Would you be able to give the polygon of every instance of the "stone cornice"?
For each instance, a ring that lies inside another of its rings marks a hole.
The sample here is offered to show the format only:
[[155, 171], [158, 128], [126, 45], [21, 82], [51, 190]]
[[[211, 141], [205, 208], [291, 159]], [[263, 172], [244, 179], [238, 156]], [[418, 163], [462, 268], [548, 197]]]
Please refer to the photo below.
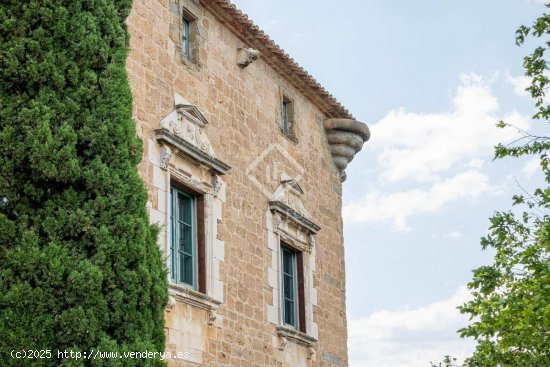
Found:
[[172, 133], [167, 128], [154, 129], [155, 135], [157, 141], [162, 142], [176, 148], [177, 153], [186, 155], [192, 158], [199, 163], [209, 167], [210, 170], [217, 174], [225, 174], [229, 171], [231, 167], [218, 159], [207, 154], [196, 147], [184, 139]]
[[295, 210], [284, 203], [278, 200], [269, 201], [269, 209], [282, 215], [283, 217], [308, 234], [315, 234], [322, 228], [316, 224], [299, 213]]
[[248, 46], [260, 51], [260, 58], [286, 79], [317, 106], [327, 117], [336, 118], [344, 118], [353, 119], [351, 113], [343, 106], [306, 71], [299, 65], [283, 50], [260, 29], [243, 13], [239, 10], [228, 0], [201, 0], [201, 4], [207, 8], [216, 18], [234, 32], [238, 38]]

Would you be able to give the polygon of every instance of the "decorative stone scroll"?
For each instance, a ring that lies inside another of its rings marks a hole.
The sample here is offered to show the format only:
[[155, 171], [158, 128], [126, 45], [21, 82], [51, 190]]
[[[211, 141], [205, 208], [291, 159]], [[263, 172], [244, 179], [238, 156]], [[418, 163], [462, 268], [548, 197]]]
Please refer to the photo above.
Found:
[[309, 346], [308, 349], [307, 359], [315, 359], [316, 355], [316, 351], [314, 347], [313, 346]]
[[218, 316], [217, 315], [214, 311], [213, 309], [209, 309], [207, 315], [207, 324], [210, 325], [214, 325], [215, 322]]
[[213, 178], [212, 191], [213, 195], [217, 198], [219, 196], [222, 185], [221, 179], [216, 175], [214, 175]]
[[288, 344], [288, 339], [286, 337], [282, 336], [281, 338], [280, 336], [280, 343], [279, 350], [283, 351], [286, 347]]
[[174, 306], [175, 306], [176, 302], [175, 298], [173, 296], [169, 296], [168, 299], [167, 303], [165, 307], [165, 311], [168, 312], [170, 312]]
[[370, 139], [370, 132], [368, 126], [361, 122], [352, 119], [342, 118], [324, 119], [324, 125], [334, 164], [340, 172], [340, 177], [343, 182], [346, 178], [345, 169], [349, 163], [354, 158], [355, 154], [361, 150], [364, 143]]
[[168, 168], [169, 162], [172, 154], [171, 149], [167, 146], [163, 146], [161, 150], [160, 163], [160, 168], [164, 170], [167, 170]]

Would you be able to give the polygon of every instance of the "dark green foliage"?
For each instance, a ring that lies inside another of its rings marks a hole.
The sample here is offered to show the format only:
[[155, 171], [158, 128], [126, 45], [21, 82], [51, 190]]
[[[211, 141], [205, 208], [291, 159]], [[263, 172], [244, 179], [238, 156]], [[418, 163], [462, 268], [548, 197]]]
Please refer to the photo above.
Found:
[[[163, 361], [142, 359], [62, 360], [57, 358], [57, 350], [164, 351], [164, 325], [163, 312], [167, 289], [165, 269], [156, 243], [157, 229], [149, 225], [145, 206], [146, 192], [136, 170], [142, 155], [141, 141], [137, 138], [132, 117], [132, 99], [125, 68], [129, 37], [124, 22], [131, 6], [131, 0], [2, 0], [0, 4], [0, 347], [0, 366], [161, 366]], [[11, 359], [10, 350], [53, 350], [51, 359]]]
[[[550, 15], [542, 14], [531, 27], [521, 26], [516, 33], [516, 43], [521, 46], [528, 37], [534, 37], [543, 43], [524, 59], [525, 74], [532, 79], [531, 85], [527, 88], [535, 102], [536, 112], [533, 117], [543, 128], [544, 134], [537, 136], [524, 131], [521, 138], [507, 145], [497, 145], [495, 153], [495, 158], [516, 157], [532, 155], [540, 158], [540, 166], [545, 178], [544, 187], [535, 190], [533, 194], [514, 196], [514, 206], [523, 207], [523, 213], [519, 216], [513, 212], [497, 212], [491, 219], [490, 233], [481, 242], [483, 249], [492, 248], [496, 252], [493, 264], [475, 269], [473, 279], [468, 285], [473, 295], [473, 300], [460, 307], [461, 312], [470, 316], [470, 325], [458, 331], [462, 337], [473, 337], [477, 342], [476, 350], [464, 363], [463, 367], [545, 367], [550, 366], [550, 158], [548, 154], [550, 147], [550, 136], [548, 132], [550, 116], [550, 106], [545, 96], [550, 86], [547, 53], [550, 49]], [[456, 367], [456, 360], [446, 356], [444, 361], [431, 367]], [[501, 128], [513, 128], [501, 121], [497, 126]]]

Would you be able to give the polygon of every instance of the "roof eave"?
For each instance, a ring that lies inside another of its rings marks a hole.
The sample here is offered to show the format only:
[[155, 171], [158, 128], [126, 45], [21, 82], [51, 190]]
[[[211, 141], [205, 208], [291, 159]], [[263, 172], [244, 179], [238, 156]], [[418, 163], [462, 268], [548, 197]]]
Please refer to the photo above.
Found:
[[202, 0], [201, 4], [205, 6], [217, 19], [225, 25], [244, 43], [248, 46], [260, 51], [262, 60], [265, 62], [297, 89], [302, 93], [318, 108], [324, 113], [327, 118], [341, 118], [354, 119], [350, 112], [343, 106], [303, 68], [297, 63], [281, 48], [260, 29], [242, 12], [238, 9], [229, 0]]

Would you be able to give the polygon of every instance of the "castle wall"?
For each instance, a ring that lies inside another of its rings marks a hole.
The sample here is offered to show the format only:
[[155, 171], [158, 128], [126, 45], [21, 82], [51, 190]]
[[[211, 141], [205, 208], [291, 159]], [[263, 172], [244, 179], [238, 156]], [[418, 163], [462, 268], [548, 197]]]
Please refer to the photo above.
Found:
[[[144, 154], [139, 170], [148, 190], [151, 222], [161, 225], [159, 244], [169, 263], [170, 221], [169, 184], [174, 181], [204, 195], [204, 222], [206, 261], [206, 294], [202, 296], [176, 286], [170, 288], [171, 299], [166, 314], [167, 351], [184, 353], [184, 358], [169, 360], [169, 366], [347, 366], [344, 255], [341, 212], [341, 184], [338, 170], [334, 167], [323, 127], [324, 115], [315, 105], [275, 71], [260, 57], [244, 68], [237, 65], [238, 49], [248, 47], [241, 39], [204, 7], [189, 0], [135, 0], [127, 24], [131, 38], [127, 69], [134, 100], [134, 113], [138, 134], [143, 139]], [[276, 331], [281, 319], [278, 241], [286, 235], [305, 247], [305, 263], [307, 338], [294, 337]], [[154, 131], [164, 126], [173, 127], [180, 123], [185, 132], [192, 128], [197, 135], [196, 144], [206, 144], [204, 151], [232, 168], [225, 174], [214, 174], [207, 164], [198, 164], [172, 147], [170, 157]], [[302, 213], [321, 228], [314, 234], [298, 230], [268, 208], [268, 203], [281, 185], [281, 176], [293, 178], [303, 191], [292, 202], [303, 206]], [[193, 25], [193, 61], [183, 58], [179, 41], [181, 34], [181, 6], [187, 6], [197, 17]], [[281, 100], [283, 95], [292, 98], [294, 107], [294, 139], [282, 133]], [[177, 120], [176, 105], [194, 105], [208, 122], [203, 125]]]

